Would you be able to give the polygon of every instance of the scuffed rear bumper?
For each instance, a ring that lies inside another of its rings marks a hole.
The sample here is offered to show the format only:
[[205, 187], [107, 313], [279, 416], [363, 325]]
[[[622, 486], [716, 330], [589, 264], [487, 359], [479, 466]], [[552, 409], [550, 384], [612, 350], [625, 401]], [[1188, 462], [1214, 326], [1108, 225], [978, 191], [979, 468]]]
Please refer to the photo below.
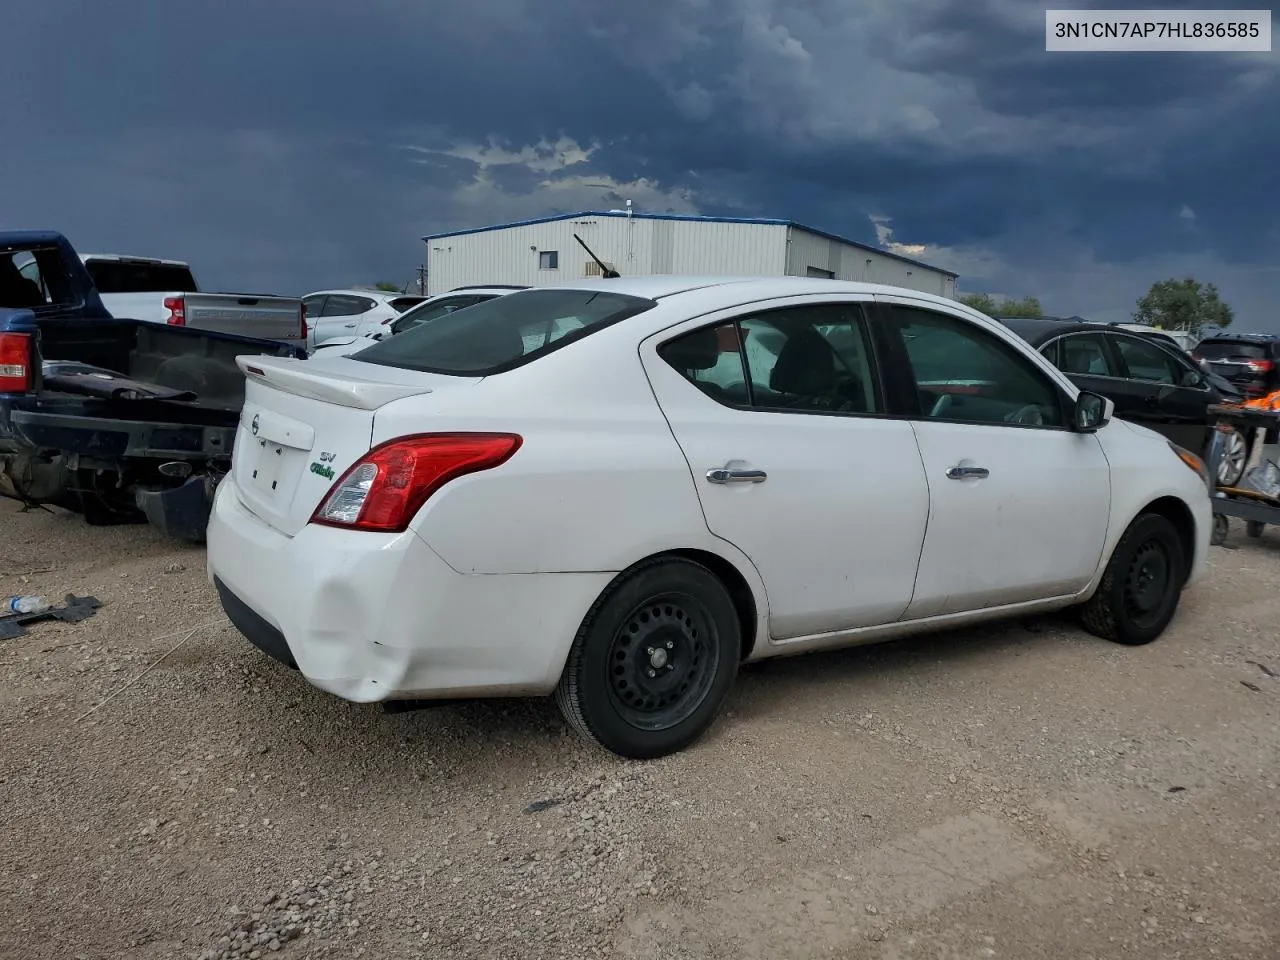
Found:
[[453, 570], [414, 533], [380, 534], [309, 525], [288, 538], [245, 509], [229, 481], [219, 487], [208, 529], [208, 573], [232, 622], [256, 645], [283, 663], [293, 662], [311, 684], [350, 701], [550, 694], [558, 681], [572, 640], [590, 606], [612, 577], [608, 572], [516, 575], [468, 575]]

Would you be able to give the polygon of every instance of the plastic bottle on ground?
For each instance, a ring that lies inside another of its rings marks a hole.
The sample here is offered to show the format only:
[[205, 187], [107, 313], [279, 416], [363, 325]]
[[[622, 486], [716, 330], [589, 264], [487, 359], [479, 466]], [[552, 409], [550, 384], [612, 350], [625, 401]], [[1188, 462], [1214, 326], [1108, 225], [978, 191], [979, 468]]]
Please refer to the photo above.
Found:
[[0, 603], [0, 614], [31, 614], [47, 612], [53, 605], [41, 596], [23, 596], [11, 596]]

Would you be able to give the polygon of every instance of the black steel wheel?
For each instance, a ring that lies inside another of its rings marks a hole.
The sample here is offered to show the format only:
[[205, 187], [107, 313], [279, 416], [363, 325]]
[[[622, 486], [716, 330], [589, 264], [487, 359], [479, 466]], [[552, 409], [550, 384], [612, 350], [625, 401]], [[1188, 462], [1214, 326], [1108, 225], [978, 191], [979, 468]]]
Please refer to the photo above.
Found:
[[588, 738], [619, 755], [634, 758], [652, 758], [678, 751], [696, 740], [711, 725], [732, 683], [739, 662], [741, 627], [732, 599], [721, 581], [704, 566], [681, 558], [657, 558], [622, 574], [604, 593], [585, 618], [572, 647], [557, 692], [557, 700], [568, 722]]
[[1135, 519], [1117, 544], [1095, 595], [1081, 608], [1081, 618], [1086, 629], [1098, 636], [1126, 645], [1139, 645], [1151, 642], [1163, 632], [1175, 613], [1188, 572], [1187, 559], [1177, 531], [1167, 517], [1148, 512]]

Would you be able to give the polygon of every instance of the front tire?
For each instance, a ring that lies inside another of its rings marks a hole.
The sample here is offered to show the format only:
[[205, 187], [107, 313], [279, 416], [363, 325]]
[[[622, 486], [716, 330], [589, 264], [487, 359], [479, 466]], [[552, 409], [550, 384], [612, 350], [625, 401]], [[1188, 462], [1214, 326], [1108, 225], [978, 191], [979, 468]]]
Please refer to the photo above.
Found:
[[1149, 643], [1161, 635], [1175, 614], [1188, 571], [1187, 558], [1176, 528], [1165, 516], [1146, 512], [1135, 519], [1118, 542], [1095, 594], [1081, 609], [1081, 620], [1086, 629], [1097, 636], [1121, 644], [1134, 646]]
[[586, 615], [573, 644], [555, 695], [567, 722], [588, 739], [623, 757], [648, 760], [676, 752], [697, 740], [712, 724], [732, 685], [739, 663], [741, 625], [733, 601], [722, 583], [706, 566], [684, 559], [660, 558], [638, 565], [608, 587]]

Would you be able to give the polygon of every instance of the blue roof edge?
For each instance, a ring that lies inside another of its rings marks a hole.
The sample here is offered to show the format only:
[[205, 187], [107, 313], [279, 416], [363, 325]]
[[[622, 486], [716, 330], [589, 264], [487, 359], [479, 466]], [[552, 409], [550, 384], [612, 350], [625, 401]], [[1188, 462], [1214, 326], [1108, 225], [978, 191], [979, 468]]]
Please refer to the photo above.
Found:
[[590, 217], [604, 217], [737, 224], [785, 226], [864, 250], [956, 279], [960, 275], [939, 267], [791, 220], [772, 218], [742, 218], [722, 216], [713, 216], [593, 211], [576, 212], [427, 235], [420, 238], [425, 242], [452, 237], [477, 234], [512, 228]]

